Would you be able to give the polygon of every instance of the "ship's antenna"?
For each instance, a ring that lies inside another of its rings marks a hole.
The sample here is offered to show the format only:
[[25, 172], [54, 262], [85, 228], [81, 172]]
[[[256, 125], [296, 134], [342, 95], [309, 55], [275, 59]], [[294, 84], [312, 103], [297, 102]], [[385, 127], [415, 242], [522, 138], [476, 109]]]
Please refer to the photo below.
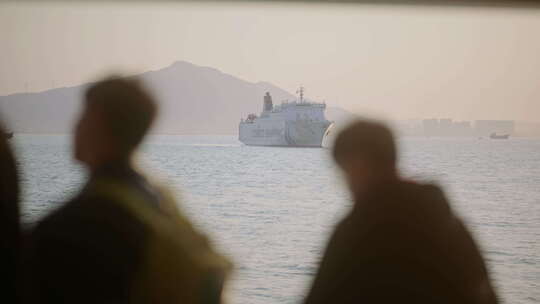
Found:
[[301, 87], [297, 90], [297, 94], [298, 92], [300, 96], [300, 103], [304, 102], [303, 101], [304, 86], [303, 88], [303, 86], [299, 86]]

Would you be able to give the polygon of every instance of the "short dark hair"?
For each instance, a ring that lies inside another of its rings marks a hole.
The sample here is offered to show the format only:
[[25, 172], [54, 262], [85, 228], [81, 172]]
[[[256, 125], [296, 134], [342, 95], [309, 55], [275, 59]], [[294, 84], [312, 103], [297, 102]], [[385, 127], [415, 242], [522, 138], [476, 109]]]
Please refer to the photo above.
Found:
[[357, 120], [344, 129], [337, 137], [334, 144], [333, 156], [338, 165], [343, 166], [348, 158], [355, 157], [363, 158], [371, 162], [376, 166], [395, 169], [397, 160], [397, 149], [392, 131], [384, 124], [376, 121], [364, 120]]
[[88, 88], [85, 95], [87, 107], [98, 106], [103, 115], [106, 123], [110, 129], [111, 134], [118, 144], [121, 153], [129, 154], [139, 145], [151, 126], [155, 118], [157, 111], [157, 106], [152, 96], [136, 79], [132, 78], [110, 77], [93, 84]]

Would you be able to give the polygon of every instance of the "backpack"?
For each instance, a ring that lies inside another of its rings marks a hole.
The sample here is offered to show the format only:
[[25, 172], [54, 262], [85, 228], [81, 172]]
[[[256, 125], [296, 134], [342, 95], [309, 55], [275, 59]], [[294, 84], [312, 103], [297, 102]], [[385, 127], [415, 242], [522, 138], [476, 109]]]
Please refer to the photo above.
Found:
[[149, 231], [146, 245], [143, 254], [143, 261], [136, 273], [131, 290], [130, 303], [158, 303], [213, 304], [221, 302], [221, 294], [226, 277], [231, 268], [231, 264], [223, 257], [213, 250], [207, 238], [195, 230], [187, 218], [183, 216], [177, 206], [176, 202], [169, 192], [162, 189], [158, 190], [161, 198], [159, 209], [149, 203], [133, 188], [128, 185], [116, 180], [101, 180], [94, 184], [95, 190], [105, 196], [120, 204], [145, 225]]

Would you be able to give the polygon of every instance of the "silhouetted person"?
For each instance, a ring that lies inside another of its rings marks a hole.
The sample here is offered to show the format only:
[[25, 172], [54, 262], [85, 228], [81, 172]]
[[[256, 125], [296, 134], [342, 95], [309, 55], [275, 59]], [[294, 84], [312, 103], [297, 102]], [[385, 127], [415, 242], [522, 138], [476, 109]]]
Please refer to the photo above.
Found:
[[192, 229], [188, 221], [181, 216], [172, 200], [133, 169], [131, 162], [132, 155], [154, 120], [156, 108], [153, 98], [134, 80], [111, 78], [92, 85], [86, 92], [84, 110], [76, 128], [75, 141], [75, 158], [84, 164], [90, 171], [89, 181], [80, 194], [42, 221], [35, 230], [32, 237], [30, 264], [32, 271], [32, 300], [41, 303], [219, 303], [227, 262], [212, 251], [206, 239]]
[[21, 241], [21, 232], [19, 214], [19, 192], [18, 175], [14, 156], [9, 145], [5, 131], [0, 124], [0, 278], [0, 301], [7, 303], [17, 303], [17, 291], [19, 275], [19, 257]]
[[334, 159], [343, 171], [354, 198], [355, 203], [351, 211], [338, 225], [332, 235], [305, 304], [382, 303], [497, 303], [483, 259], [473, 239], [463, 224], [452, 211], [442, 191], [434, 185], [419, 184], [402, 180], [398, 174], [396, 166], [396, 149], [394, 139], [389, 129], [378, 122], [356, 121], [337, 136], [333, 152]]

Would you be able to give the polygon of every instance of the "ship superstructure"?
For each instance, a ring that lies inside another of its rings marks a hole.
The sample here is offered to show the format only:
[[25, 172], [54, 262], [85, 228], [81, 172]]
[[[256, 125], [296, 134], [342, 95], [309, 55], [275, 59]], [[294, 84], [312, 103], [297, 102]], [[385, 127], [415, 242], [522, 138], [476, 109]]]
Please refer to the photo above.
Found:
[[310, 102], [304, 99], [304, 90], [302, 86], [298, 91], [299, 97], [297, 100], [290, 102], [284, 102], [280, 105], [274, 107], [271, 95], [267, 92], [263, 99], [263, 110], [260, 115], [250, 114], [246, 119], [242, 119], [239, 125], [239, 140], [246, 145], [271, 146], [319, 147], [321, 147], [324, 136], [331, 123], [326, 119], [324, 114], [326, 107], [325, 103]]

